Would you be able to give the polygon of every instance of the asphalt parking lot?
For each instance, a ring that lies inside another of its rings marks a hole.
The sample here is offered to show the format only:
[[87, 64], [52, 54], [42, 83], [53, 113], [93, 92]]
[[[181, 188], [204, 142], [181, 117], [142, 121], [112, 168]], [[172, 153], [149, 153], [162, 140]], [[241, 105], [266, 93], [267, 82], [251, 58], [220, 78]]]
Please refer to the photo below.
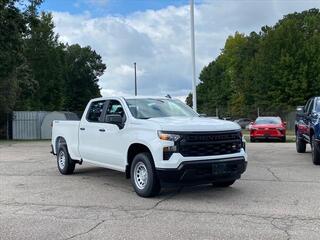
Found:
[[49, 142], [23, 142], [19, 143], [1, 142], [0, 147], [0, 239], [154, 239], [316, 239], [320, 239], [320, 167], [312, 165], [310, 149], [304, 154], [296, 154], [294, 143], [248, 143], [249, 161], [248, 170], [239, 181], [229, 188], [223, 189], [214, 188], [209, 185], [178, 189], [164, 190], [160, 196], [150, 199], [144, 199], [137, 196], [133, 191], [129, 180], [125, 179], [124, 174], [109, 170], [85, 165], [77, 166], [74, 176], [61, 176], [56, 167], [55, 158], [49, 154]]

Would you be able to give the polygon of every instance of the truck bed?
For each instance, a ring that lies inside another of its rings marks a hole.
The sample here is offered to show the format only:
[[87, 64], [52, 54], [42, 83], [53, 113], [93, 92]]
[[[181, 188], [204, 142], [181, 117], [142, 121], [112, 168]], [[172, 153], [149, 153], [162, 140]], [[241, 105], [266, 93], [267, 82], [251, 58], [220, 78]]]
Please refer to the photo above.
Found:
[[[69, 153], [72, 159], [81, 159], [78, 148], [79, 142], [79, 127], [80, 121], [57, 120], [55, 120], [54, 122], [53, 120], [52, 137], [53, 141], [58, 137], [63, 137], [67, 143]], [[52, 142], [53, 147], [53, 151], [56, 155], [57, 151], [56, 147], [57, 143], [56, 142]]]

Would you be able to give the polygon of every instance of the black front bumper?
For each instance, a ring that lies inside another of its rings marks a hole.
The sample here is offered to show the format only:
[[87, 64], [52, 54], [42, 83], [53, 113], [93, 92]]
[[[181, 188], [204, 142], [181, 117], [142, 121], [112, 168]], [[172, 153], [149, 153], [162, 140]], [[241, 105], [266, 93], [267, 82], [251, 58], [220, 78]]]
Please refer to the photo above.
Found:
[[235, 158], [222, 159], [206, 160], [202, 160], [182, 162], [177, 169], [157, 169], [157, 173], [160, 180], [162, 186], [166, 186], [187, 185], [196, 185], [216, 182], [227, 181], [238, 179], [242, 176], [240, 175], [246, 171], [247, 163], [243, 157], [237, 157]]

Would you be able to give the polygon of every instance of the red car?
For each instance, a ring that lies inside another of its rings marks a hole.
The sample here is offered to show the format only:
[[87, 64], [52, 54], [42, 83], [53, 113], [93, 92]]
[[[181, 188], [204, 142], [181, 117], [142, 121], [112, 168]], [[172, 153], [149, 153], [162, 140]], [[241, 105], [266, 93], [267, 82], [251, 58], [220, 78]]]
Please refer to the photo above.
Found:
[[280, 117], [259, 117], [254, 121], [256, 122], [251, 123], [249, 127], [250, 133], [250, 141], [253, 142], [256, 140], [261, 139], [278, 139], [285, 143], [286, 139], [286, 122], [283, 122]]

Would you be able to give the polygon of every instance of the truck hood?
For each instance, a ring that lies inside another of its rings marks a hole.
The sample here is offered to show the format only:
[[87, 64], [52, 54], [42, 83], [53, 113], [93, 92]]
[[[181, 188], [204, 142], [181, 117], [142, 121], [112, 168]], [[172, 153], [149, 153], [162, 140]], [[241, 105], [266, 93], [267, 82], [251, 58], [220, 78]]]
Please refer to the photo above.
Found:
[[228, 121], [208, 118], [196, 117], [165, 117], [161, 118], [152, 118], [147, 121], [160, 125], [160, 130], [169, 131], [221, 131], [240, 130], [240, 126], [238, 124]]

